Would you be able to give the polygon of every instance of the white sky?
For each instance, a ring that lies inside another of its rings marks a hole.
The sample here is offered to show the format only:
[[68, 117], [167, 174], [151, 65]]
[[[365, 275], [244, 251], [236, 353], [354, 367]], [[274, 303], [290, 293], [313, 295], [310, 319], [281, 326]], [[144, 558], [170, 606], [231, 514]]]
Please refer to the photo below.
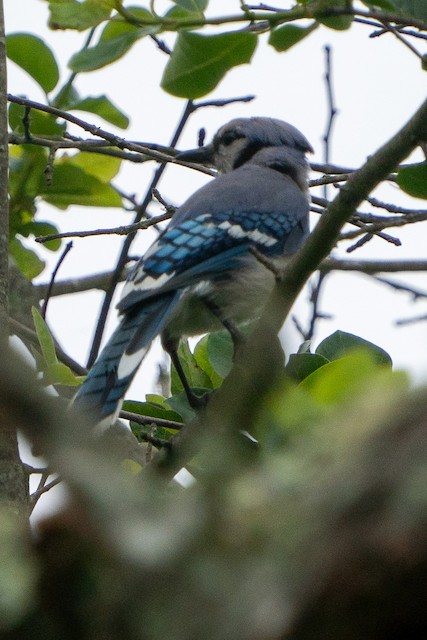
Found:
[[[425, 97], [426, 78], [416, 57], [390, 35], [370, 40], [370, 27], [357, 25], [343, 34], [322, 28], [287, 53], [277, 54], [262, 38], [251, 64], [234, 68], [208, 98], [226, 98], [256, 93], [257, 99], [248, 104], [237, 104], [221, 109], [210, 108], [198, 111], [192, 118], [179, 145], [181, 149], [195, 146], [199, 127], [206, 127], [209, 139], [220, 125], [234, 117], [258, 115], [278, 117], [294, 124], [305, 134], [315, 148], [314, 161], [322, 161], [322, 139], [327, 117], [324, 78], [324, 44], [333, 46], [333, 77], [336, 105], [339, 111], [335, 123], [331, 153], [332, 163], [356, 167], [392, 135], [409, 118]], [[407, 369], [418, 382], [427, 376], [425, 349], [427, 327], [425, 323], [396, 329], [393, 324], [396, 319], [427, 313], [426, 301], [412, 302], [410, 296], [379, 285], [368, 277], [345, 274], [330, 276], [322, 297], [322, 311], [333, 314], [334, 320], [319, 322], [314, 345], [336, 329], [352, 332], [380, 345], [390, 353], [397, 367]], [[167, 58], [147, 39], [137, 43], [122, 60], [97, 72], [79, 75], [75, 85], [83, 96], [106, 94], [131, 117], [131, 127], [125, 132], [115, 131], [126, 138], [167, 144], [184, 106], [185, 101], [169, 96], [158, 87]], [[88, 293], [77, 296], [50, 300], [48, 319], [66, 351], [84, 364], [96, 320], [101, 294]], [[67, 78], [66, 62], [80, 48], [87, 35], [73, 32], [53, 32], [47, 29], [47, 3], [39, 0], [4, 0], [7, 32], [32, 32], [43, 38], [54, 51], [63, 71], [62, 78]], [[109, 237], [100, 239], [74, 239], [74, 247], [61, 268], [58, 279], [98, 272], [113, 267], [123, 239]], [[40, 203], [39, 219], [50, 219], [63, 230], [92, 229], [131, 222], [131, 216], [118, 210], [94, 210], [78, 206], [61, 211]], [[349, 257], [378, 259], [425, 258], [425, 225], [419, 224], [395, 233], [404, 243], [399, 249], [377, 238]], [[161, 194], [170, 202], [178, 205], [207, 178], [179, 167], [170, 167], [160, 185]], [[115, 181], [121, 189], [142, 198], [155, 166], [151, 164], [144, 167], [127, 163]], [[38, 86], [12, 63], [9, 70], [9, 91], [42, 101], [44, 97]], [[140, 395], [140, 389], [151, 391], [159, 350], [153, 350], [133, 386], [133, 397]], [[376, 196], [413, 207], [427, 208], [427, 203], [400, 196], [394, 186], [386, 186]], [[210, 0], [210, 12], [216, 15], [238, 12], [238, 0]], [[426, 274], [398, 275], [389, 276], [398, 282], [408, 282], [427, 292]], [[131, 255], [139, 255], [153, 236], [143, 232], [132, 247]], [[286, 335], [290, 351], [295, 350], [301, 340], [291, 326]], [[301, 296], [296, 309], [300, 322], [305, 322], [307, 292]], [[86, 119], [114, 132], [113, 127], [89, 114], [78, 113]], [[60, 255], [46, 252], [51, 269]], [[110, 316], [109, 331], [115, 326], [116, 319], [114, 311]], [[47, 281], [50, 273], [47, 269], [38, 281]], [[276, 0], [275, 5], [287, 8], [288, 2]], [[422, 40], [414, 43], [420, 49]], [[167, 3], [159, 2], [158, 10]], [[335, 255], [344, 255], [342, 248]]]

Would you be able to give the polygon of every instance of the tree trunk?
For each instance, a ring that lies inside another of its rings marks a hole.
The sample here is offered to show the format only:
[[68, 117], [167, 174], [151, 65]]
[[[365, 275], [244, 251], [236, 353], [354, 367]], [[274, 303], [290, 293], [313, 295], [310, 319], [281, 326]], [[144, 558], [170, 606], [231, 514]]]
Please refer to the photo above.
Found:
[[[0, 349], [4, 356], [8, 335], [8, 251], [9, 229], [8, 196], [8, 138], [7, 115], [7, 80], [5, 31], [3, 2], [0, 0]], [[22, 512], [28, 508], [28, 480], [23, 468], [19, 454], [16, 429], [0, 407], [0, 503], [8, 505], [18, 512]]]

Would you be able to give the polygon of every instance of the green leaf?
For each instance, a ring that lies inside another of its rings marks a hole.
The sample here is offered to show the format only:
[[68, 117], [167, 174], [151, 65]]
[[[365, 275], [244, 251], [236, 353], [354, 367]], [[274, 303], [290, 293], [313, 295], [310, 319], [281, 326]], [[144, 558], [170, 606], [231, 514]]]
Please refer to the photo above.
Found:
[[[212, 388], [212, 385], [208, 375], [199, 367], [190, 349], [187, 341], [181, 340], [178, 351], [178, 356], [186, 378], [191, 388], [192, 387]], [[183, 388], [182, 383], [178, 375], [174, 366], [172, 364], [171, 369], [171, 390], [173, 395], [181, 392]]]
[[47, 202], [61, 208], [66, 208], [72, 204], [84, 206], [105, 207], [122, 207], [122, 198], [111, 185], [103, 183], [99, 179], [76, 166], [71, 162], [55, 163], [51, 184], [47, 185], [45, 180], [42, 180], [39, 189], [39, 195]]
[[53, 0], [49, 1], [49, 13], [50, 11], [49, 24], [50, 28], [55, 29], [73, 29], [81, 31], [94, 27], [110, 17], [112, 6], [108, 0], [86, 0], [80, 3], [76, 0], [66, 0], [59, 2]]
[[[180, 414], [185, 422], [190, 421], [195, 415], [195, 410], [189, 405], [186, 393], [183, 391], [179, 393], [174, 395], [167, 399], [167, 403], [172, 409]], [[193, 387], [192, 390], [194, 394], [201, 397], [207, 393], [211, 393], [212, 389]]]
[[285, 25], [274, 30], [270, 33], [269, 44], [275, 48], [279, 52], [287, 50], [299, 42], [310, 34], [318, 27], [318, 23], [314, 22], [313, 24], [307, 27], [301, 27], [294, 25]]
[[7, 54], [10, 60], [11, 60], [27, 72], [43, 89], [47, 93], [53, 90], [57, 84], [59, 79], [59, 72], [57, 63], [53, 54], [49, 47], [39, 38], [31, 34], [23, 33], [9, 34], [6, 38]]
[[82, 380], [82, 376], [76, 376], [68, 366], [58, 361], [54, 341], [47, 325], [45, 321], [36, 307], [32, 307], [32, 312], [34, 324], [38, 339], [42, 352], [44, 362], [40, 363], [40, 358], [37, 358], [38, 366], [40, 366], [44, 373], [46, 383], [50, 384], [70, 386], [77, 386], [81, 384]]
[[45, 321], [36, 307], [32, 307], [32, 312], [33, 320], [38, 339], [46, 365], [51, 366], [57, 364], [58, 360], [56, 355], [55, 344]]
[[88, 97], [70, 104], [67, 110], [77, 110], [92, 113], [97, 115], [106, 121], [120, 128], [124, 129], [128, 127], [129, 123], [129, 118], [110, 101], [106, 95], [94, 97]]
[[146, 399], [151, 401], [144, 402], [129, 400], [125, 400], [122, 406], [123, 410], [131, 412], [143, 416], [149, 416], [182, 423], [182, 418], [180, 414], [170, 409], [166, 402], [166, 400], [162, 398], [162, 405], [151, 400], [152, 396], [147, 395]]
[[121, 166], [121, 159], [109, 156], [106, 156], [89, 152], [80, 152], [71, 157], [67, 162], [72, 165], [78, 167], [87, 173], [95, 177], [103, 183], [107, 183], [115, 177], [119, 171]]
[[351, 26], [354, 18], [350, 15], [341, 15], [343, 16], [320, 17], [316, 16], [319, 23], [322, 24], [328, 28], [335, 30], [341, 31], [349, 29]]
[[427, 162], [423, 162], [404, 167], [403, 167], [398, 171], [397, 182], [401, 189], [412, 196], [418, 198], [427, 199]]
[[45, 266], [45, 262], [40, 259], [35, 252], [25, 247], [18, 238], [14, 237], [9, 241], [9, 251], [20, 271], [30, 280], [31, 280], [42, 272]]
[[392, 0], [362, 0], [363, 4], [364, 4], [370, 8], [378, 8], [390, 11], [395, 11], [396, 9], [396, 0], [390, 1]]
[[[31, 221], [27, 223], [20, 226], [19, 233], [25, 237], [32, 235], [36, 237], [46, 235], [50, 235], [58, 233], [58, 229], [52, 224], [47, 222], [31, 220]], [[42, 246], [51, 251], [57, 251], [61, 246], [61, 239], [58, 239], [47, 242]]]
[[249, 63], [256, 48], [257, 38], [254, 34], [237, 32], [208, 36], [186, 31], [180, 31], [176, 43], [163, 75], [161, 85], [164, 90], [173, 95], [190, 99], [198, 98], [205, 95], [214, 89], [227, 72], [234, 67], [241, 64]]
[[148, 35], [156, 33], [159, 29], [154, 26], [148, 26], [139, 28], [131, 27], [131, 31], [127, 29], [122, 33], [113, 38], [106, 39], [102, 39], [93, 47], [84, 49], [72, 56], [68, 65], [73, 72], [86, 72], [95, 70], [103, 67], [119, 59], [140, 39]]
[[[34, 199], [38, 193], [39, 183], [45, 171], [47, 160], [47, 154], [45, 149], [32, 145], [24, 145], [20, 146], [11, 146], [9, 155], [10, 167], [9, 189], [10, 193], [11, 226], [16, 222], [15, 217], [19, 210], [26, 209], [26, 223], [28, 218], [32, 218], [35, 210]], [[20, 229], [14, 228], [14, 231], [19, 233]]]
[[45, 377], [48, 384], [68, 386], [69, 387], [73, 387], [80, 386], [84, 379], [84, 376], [76, 376], [68, 366], [61, 362], [57, 362], [45, 368], [44, 373]]
[[172, 0], [176, 5], [190, 12], [195, 13], [203, 13], [206, 9], [208, 4], [208, 0]]
[[81, 97], [79, 93], [73, 85], [66, 85], [60, 88], [58, 92], [51, 100], [52, 106], [65, 111], [72, 105], [80, 101]]
[[353, 17], [350, 12], [348, 15], [333, 15], [326, 17], [322, 17], [322, 11], [329, 9], [333, 12], [334, 9], [347, 9], [351, 10], [351, 0], [322, 0], [324, 1], [319, 3], [319, 15], [315, 12], [315, 18], [323, 25], [334, 30], [346, 30], [351, 27], [353, 21]]
[[212, 366], [216, 373], [223, 379], [228, 375], [232, 367], [233, 363], [234, 347], [232, 339], [229, 332], [224, 330], [210, 334], [207, 339], [207, 355]]
[[425, 0], [393, 0], [393, 4], [401, 11], [401, 13], [414, 18], [425, 21], [427, 26], [427, 4]]
[[362, 386], [366, 381], [374, 376], [378, 371], [378, 367], [371, 354], [367, 351], [362, 350], [358, 350], [348, 355], [328, 363], [319, 368], [301, 382], [301, 387], [309, 391], [311, 396], [320, 404], [331, 405], [339, 404], [351, 398], [354, 394], [359, 393]]
[[[52, 115], [31, 109], [28, 115], [28, 122], [30, 134], [36, 135], [61, 137], [66, 129], [66, 123], [59, 123], [57, 119]], [[26, 111], [25, 107], [11, 102], [8, 109], [9, 123], [12, 130], [16, 133], [21, 135], [25, 133], [25, 125]]]
[[320, 354], [302, 353], [290, 355], [289, 360], [285, 368], [285, 370], [289, 377], [297, 382], [301, 382], [303, 380], [316, 370], [329, 362], [329, 360]]
[[222, 383], [223, 379], [214, 369], [210, 361], [208, 353], [208, 348], [209, 336], [204, 336], [197, 344], [194, 350], [194, 358], [197, 364], [206, 374], [209, 378], [212, 384], [212, 388], [218, 388]]
[[[120, 16], [116, 15], [104, 27], [100, 37], [100, 41], [105, 41], [113, 39], [125, 33], [133, 32], [138, 28]], [[145, 8], [134, 6], [130, 6], [126, 8], [127, 13], [132, 15], [137, 20], [141, 20], [141, 21], [145, 28], [149, 22], [157, 23], [157, 19]]]
[[392, 361], [388, 353], [378, 346], [364, 339], [349, 333], [341, 331], [336, 331], [320, 343], [316, 350], [316, 354], [320, 355], [330, 361], [336, 360], [345, 356], [349, 353], [357, 349], [367, 351], [371, 356], [374, 362], [378, 365], [383, 365], [392, 366]]

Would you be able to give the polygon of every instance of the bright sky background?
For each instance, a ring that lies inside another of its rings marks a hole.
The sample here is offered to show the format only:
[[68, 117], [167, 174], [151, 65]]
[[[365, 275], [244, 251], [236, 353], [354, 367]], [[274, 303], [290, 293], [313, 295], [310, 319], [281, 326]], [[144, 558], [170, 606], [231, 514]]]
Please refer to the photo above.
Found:
[[[326, 102], [324, 44], [332, 45], [333, 80], [336, 105], [339, 111], [335, 122], [331, 152], [331, 162], [356, 168], [407, 121], [425, 97], [426, 77], [417, 58], [391, 35], [370, 39], [371, 27], [357, 25], [343, 34], [322, 28], [287, 53], [277, 54], [262, 37], [251, 64], [234, 68], [207, 99], [226, 98], [254, 94], [258, 97], [251, 103], [199, 110], [192, 118], [179, 145], [181, 149], [196, 146], [198, 128], [204, 126], [209, 140], [220, 125], [235, 117], [258, 115], [277, 117], [292, 123], [304, 133], [315, 149], [314, 161], [323, 161], [322, 139], [328, 114]], [[390, 353], [397, 368], [407, 369], [416, 381], [426, 380], [427, 375], [426, 340], [427, 324], [420, 323], [400, 328], [394, 326], [395, 320], [427, 313], [426, 300], [413, 304], [410, 296], [377, 284], [367, 276], [344, 273], [329, 278], [322, 296], [321, 310], [333, 315], [333, 320], [319, 322], [313, 346], [336, 329], [354, 333], [380, 345]], [[167, 144], [184, 106], [184, 101], [165, 94], [158, 86], [167, 58], [150, 39], [138, 42], [122, 60], [100, 71], [79, 75], [75, 85], [83, 96], [106, 94], [132, 118], [128, 131], [114, 131], [129, 139]], [[84, 364], [102, 296], [95, 292], [53, 300], [49, 304], [48, 319], [54, 332], [70, 355]], [[43, 38], [54, 51], [63, 72], [62, 79], [68, 76], [66, 64], [70, 56], [81, 48], [86, 35], [73, 32], [51, 32], [46, 26], [48, 14], [47, 3], [41, 0], [4, 0], [7, 32], [31, 32]], [[61, 269], [57, 280], [103, 271], [113, 266], [123, 238], [108, 238], [76, 239]], [[93, 210], [77, 206], [63, 212], [41, 203], [38, 219], [50, 219], [64, 231], [108, 227], [129, 223], [132, 217], [117, 210]], [[418, 224], [392, 234], [401, 238], [403, 247], [397, 248], [377, 238], [349, 257], [374, 259], [425, 258], [425, 225]], [[207, 179], [203, 175], [179, 167], [170, 167], [159, 186], [164, 199], [178, 205]], [[124, 190], [142, 199], [154, 168], [154, 164], [132, 165], [127, 162], [114, 182]], [[9, 92], [42, 101], [44, 97], [38, 86], [12, 63], [9, 69]], [[153, 349], [132, 387], [134, 397], [151, 390], [156, 371], [155, 363], [162, 357], [158, 349]], [[400, 196], [391, 184], [375, 194], [379, 198], [414, 208], [427, 208], [426, 202]], [[210, 13], [216, 15], [236, 13], [240, 3], [236, 0], [210, 0]], [[410, 283], [427, 292], [426, 274], [390, 275], [394, 281]], [[131, 255], [139, 255], [154, 236], [143, 231], [131, 249]], [[295, 351], [301, 339], [291, 325], [285, 333], [289, 351]], [[295, 311], [302, 323], [306, 321], [307, 295], [304, 291]], [[113, 127], [89, 114], [77, 113], [83, 118], [114, 132]], [[51, 270], [60, 255], [46, 252]], [[116, 325], [114, 311], [110, 316], [108, 331]], [[288, 8], [289, 2], [276, 0], [275, 6]], [[47, 269], [38, 281], [47, 281], [50, 273]], [[157, 2], [158, 11], [169, 3]], [[422, 51], [423, 41], [413, 43]], [[335, 255], [345, 255], [342, 248]], [[418, 152], [413, 158], [422, 159]]]

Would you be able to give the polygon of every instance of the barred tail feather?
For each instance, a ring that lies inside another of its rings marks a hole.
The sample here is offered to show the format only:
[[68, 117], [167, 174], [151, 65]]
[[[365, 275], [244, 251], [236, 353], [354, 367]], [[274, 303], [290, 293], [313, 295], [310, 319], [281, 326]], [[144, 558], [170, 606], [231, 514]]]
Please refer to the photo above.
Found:
[[122, 400], [151, 344], [152, 340], [162, 331], [169, 318], [171, 313], [179, 298], [179, 293], [173, 291], [145, 304], [144, 306], [128, 311], [104, 348], [72, 402], [74, 406], [94, 413], [102, 424], [111, 424], [117, 416]]

